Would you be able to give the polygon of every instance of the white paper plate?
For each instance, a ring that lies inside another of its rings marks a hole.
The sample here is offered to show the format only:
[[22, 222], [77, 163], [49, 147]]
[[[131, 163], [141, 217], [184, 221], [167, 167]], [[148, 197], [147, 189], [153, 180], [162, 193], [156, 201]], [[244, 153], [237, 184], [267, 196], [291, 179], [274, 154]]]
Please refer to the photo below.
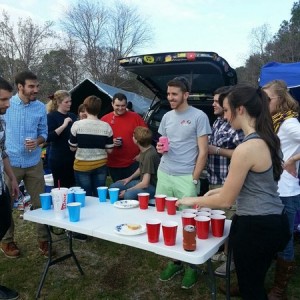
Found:
[[[139, 229], [133, 230], [129, 228], [128, 229], [128, 224], [120, 224], [115, 227], [115, 232], [122, 235], [138, 235], [146, 232], [146, 226], [144, 225], [140, 225], [141, 226]], [[138, 223], [133, 225], [139, 225]]]
[[134, 208], [139, 206], [139, 202], [136, 200], [118, 200], [120, 201], [116, 201], [114, 204], [115, 207], [123, 209]]

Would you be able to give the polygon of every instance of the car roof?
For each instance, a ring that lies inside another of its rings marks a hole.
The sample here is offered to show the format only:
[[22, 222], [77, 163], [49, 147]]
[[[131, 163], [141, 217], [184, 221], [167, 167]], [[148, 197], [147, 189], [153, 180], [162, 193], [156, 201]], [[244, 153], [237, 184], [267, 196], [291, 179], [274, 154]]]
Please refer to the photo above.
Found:
[[160, 99], [166, 99], [167, 82], [177, 76], [184, 76], [191, 82], [191, 95], [205, 96], [212, 95], [215, 90], [221, 86], [234, 85], [237, 83], [237, 76], [235, 70], [231, 68], [227, 61], [214, 52], [184, 51], [186, 52], [172, 52], [149, 54], [120, 58], [119, 63], [124, 69], [137, 75], [137, 79], [145, 85]]

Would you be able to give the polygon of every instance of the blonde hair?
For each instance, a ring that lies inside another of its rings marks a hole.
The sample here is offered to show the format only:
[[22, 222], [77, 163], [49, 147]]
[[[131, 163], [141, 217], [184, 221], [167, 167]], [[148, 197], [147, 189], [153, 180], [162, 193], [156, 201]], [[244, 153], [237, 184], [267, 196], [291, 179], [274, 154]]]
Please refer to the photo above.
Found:
[[274, 114], [281, 112], [283, 113], [291, 110], [297, 112], [299, 111], [299, 105], [297, 101], [293, 98], [289, 92], [289, 90], [285, 81], [281, 80], [274, 80], [269, 82], [261, 88], [264, 89], [262, 90], [268, 89], [272, 91], [278, 98], [279, 100], [277, 104], [275, 109]]
[[48, 113], [50, 112], [57, 111], [59, 103], [60, 105], [66, 97], [70, 97], [70, 93], [68, 91], [64, 90], [58, 90], [51, 96], [49, 96], [50, 100], [47, 104], [46, 106]]

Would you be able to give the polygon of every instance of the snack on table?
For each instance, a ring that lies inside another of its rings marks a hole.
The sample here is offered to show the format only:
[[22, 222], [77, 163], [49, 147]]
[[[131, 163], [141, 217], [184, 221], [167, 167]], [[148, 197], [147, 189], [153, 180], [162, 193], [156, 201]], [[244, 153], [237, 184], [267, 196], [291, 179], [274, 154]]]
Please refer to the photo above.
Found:
[[128, 229], [133, 230], [137, 230], [141, 228], [142, 226], [138, 224], [127, 224]]

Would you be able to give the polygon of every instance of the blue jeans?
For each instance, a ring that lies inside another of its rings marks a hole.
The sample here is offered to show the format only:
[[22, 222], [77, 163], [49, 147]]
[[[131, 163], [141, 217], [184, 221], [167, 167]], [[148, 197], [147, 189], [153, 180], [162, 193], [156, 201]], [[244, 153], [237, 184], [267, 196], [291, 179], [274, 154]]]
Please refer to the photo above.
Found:
[[127, 190], [124, 195], [124, 199], [137, 200], [138, 198], [138, 193], [149, 193], [150, 195], [150, 199], [153, 198], [154, 198], [155, 192], [155, 187], [151, 185], [148, 186], [148, 188], [142, 189], [136, 189], [126, 190], [134, 186], [140, 182], [139, 180], [133, 180], [124, 186], [123, 181], [118, 181], [114, 183], [109, 187], [112, 188], [118, 188], [121, 190], [119, 191]]
[[105, 186], [106, 182], [107, 174], [107, 169], [106, 165], [89, 171], [75, 171], [75, 176], [76, 184], [85, 190], [87, 196], [93, 196], [98, 197], [97, 188], [97, 187], [101, 186]]
[[296, 213], [299, 208], [300, 210], [300, 195], [295, 195], [297, 196], [284, 197], [280, 197], [281, 200], [285, 207], [285, 210], [288, 217], [291, 236], [291, 238], [283, 251], [283, 252], [278, 253], [278, 256], [284, 260], [289, 261], [293, 261], [294, 259], [294, 249], [293, 236], [295, 219]]

